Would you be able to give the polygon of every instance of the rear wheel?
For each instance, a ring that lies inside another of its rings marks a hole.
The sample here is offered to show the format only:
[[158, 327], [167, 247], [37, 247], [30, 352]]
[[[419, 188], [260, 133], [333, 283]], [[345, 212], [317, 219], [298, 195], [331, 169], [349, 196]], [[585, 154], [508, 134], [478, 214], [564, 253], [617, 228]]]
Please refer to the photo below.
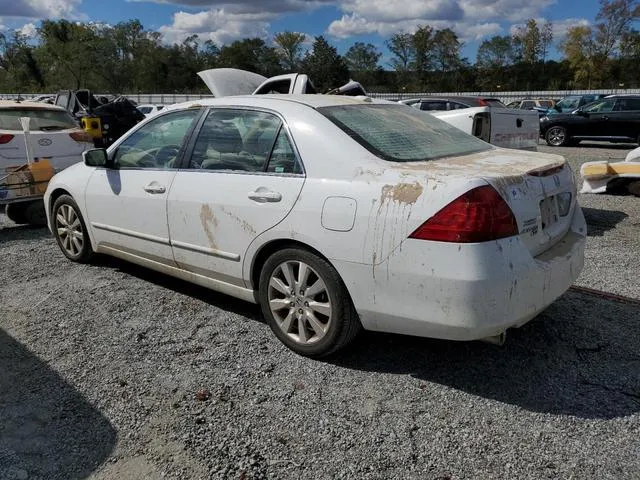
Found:
[[299, 354], [311, 357], [322, 357], [335, 352], [350, 343], [361, 329], [361, 325], [348, 293], [337, 271], [324, 259], [308, 251], [297, 248], [287, 248], [272, 255], [262, 268], [259, 287], [259, 298], [263, 313], [275, 335], [289, 348]]
[[640, 181], [633, 181], [627, 185], [627, 189], [629, 193], [638, 197], [640, 197]]
[[26, 206], [24, 213], [25, 217], [27, 223], [34, 226], [43, 227], [47, 226], [46, 215], [43, 200], [31, 202]]
[[19, 203], [14, 203], [6, 205], [5, 213], [8, 218], [12, 221], [17, 224], [24, 224], [28, 223], [25, 215], [26, 205], [21, 202]]
[[567, 132], [565, 128], [560, 126], [555, 126], [548, 129], [545, 135], [545, 139], [548, 145], [553, 146], [561, 146], [566, 145], [568, 141], [568, 137]]
[[94, 254], [87, 231], [86, 226], [76, 203], [72, 197], [68, 195], [61, 195], [54, 203], [52, 210], [52, 229], [59, 247], [64, 255], [70, 260], [81, 263], [85, 263], [89, 261]]

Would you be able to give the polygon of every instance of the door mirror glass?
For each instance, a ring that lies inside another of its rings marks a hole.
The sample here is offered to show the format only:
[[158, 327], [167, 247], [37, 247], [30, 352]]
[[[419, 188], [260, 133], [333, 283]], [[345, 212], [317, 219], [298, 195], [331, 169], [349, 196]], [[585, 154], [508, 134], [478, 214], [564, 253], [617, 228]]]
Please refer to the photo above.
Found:
[[105, 149], [100, 148], [98, 149], [93, 149], [83, 152], [83, 157], [85, 165], [93, 167], [106, 167], [108, 162], [107, 153]]

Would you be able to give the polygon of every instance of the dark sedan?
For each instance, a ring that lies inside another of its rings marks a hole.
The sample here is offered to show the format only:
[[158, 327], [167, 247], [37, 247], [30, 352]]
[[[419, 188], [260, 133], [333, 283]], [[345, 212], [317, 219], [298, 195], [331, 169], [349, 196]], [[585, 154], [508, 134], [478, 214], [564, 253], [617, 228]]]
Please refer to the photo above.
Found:
[[569, 113], [562, 113], [542, 117], [540, 121], [540, 136], [546, 140], [548, 145], [555, 146], [575, 145], [582, 140], [610, 141], [616, 143], [640, 143], [640, 95], [615, 95], [601, 99], [577, 109]]

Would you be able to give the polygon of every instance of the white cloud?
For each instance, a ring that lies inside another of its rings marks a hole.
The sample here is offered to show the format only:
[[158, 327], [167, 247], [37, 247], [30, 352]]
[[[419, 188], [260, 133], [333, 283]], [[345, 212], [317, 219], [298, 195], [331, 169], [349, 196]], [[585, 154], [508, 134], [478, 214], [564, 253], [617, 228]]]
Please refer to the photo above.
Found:
[[364, 17], [371, 21], [397, 21], [419, 19], [442, 20], [451, 20], [462, 19], [463, 12], [458, 2], [447, 0], [345, 0], [340, 2], [340, 7], [343, 11]]
[[543, 9], [555, 3], [557, 0], [458, 0], [461, 8], [463, 9], [465, 18], [480, 20], [507, 20], [513, 22], [517, 22], [537, 17]]
[[32, 23], [28, 23], [22, 26], [18, 31], [20, 34], [25, 36], [29, 38], [33, 38], [37, 36], [37, 27]]
[[36, 18], [40, 19], [49, 18], [76, 18], [79, 16], [77, 9], [83, 0], [0, 0], [0, 14], [4, 17], [13, 17]]
[[180, 42], [191, 35], [196, 34], [203, 40], [211, 40], [220, 45], [242, 38], [255, 37], [266, 38], [268, 34], [269, 20], [275, 17], [271, 13], [234, 13], [228, 12], [223, 9], [212, 9], [196, 13], [180, 12], [173, 15], [173, 23], [159, 28], [160, 32], [164, 35], [165, 41], [172, 43]]

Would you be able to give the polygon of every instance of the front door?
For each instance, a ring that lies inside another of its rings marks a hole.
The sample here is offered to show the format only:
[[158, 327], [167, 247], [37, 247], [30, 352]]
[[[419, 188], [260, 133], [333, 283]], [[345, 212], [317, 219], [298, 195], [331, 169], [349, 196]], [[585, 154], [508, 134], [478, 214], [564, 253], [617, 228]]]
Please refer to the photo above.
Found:
[[199, 114], [199, 110], [183, 110], [164, 114], [145, 124], [126, 137], [111, 153], [114, 168], [96, 168], [88, 183], [86, 192], [86, 207], [91, 229], [99, 248], [113, 248], [135, 255], [170, 265], [174, 264], [170, 245], [167, 221], [167, 197], [176, 174], [177, 163], [191, 125]]
[[593, 137], [604, 137], [616, 135], [611, 120], [615, 99], [605, 99], [582, 108], [582, 110], [586, 116], [585, 120], [581, 123], [580, 128], [577, 132], [573, 132], [576, 136]]
[[247, 286], [241, 274], [244, 255], [252, 241], [259, 235], [282, 221], [295, 204], [305, 179], [302, 166], [293, 148], [284, 123], [281, 118], [271, 113], [244, 109], [211, 109], [193, 145], [188, 169], [179, 171], [173, 183], [168, 202], [168, 221], [174, 257], [180, 268], [239, 286]]

